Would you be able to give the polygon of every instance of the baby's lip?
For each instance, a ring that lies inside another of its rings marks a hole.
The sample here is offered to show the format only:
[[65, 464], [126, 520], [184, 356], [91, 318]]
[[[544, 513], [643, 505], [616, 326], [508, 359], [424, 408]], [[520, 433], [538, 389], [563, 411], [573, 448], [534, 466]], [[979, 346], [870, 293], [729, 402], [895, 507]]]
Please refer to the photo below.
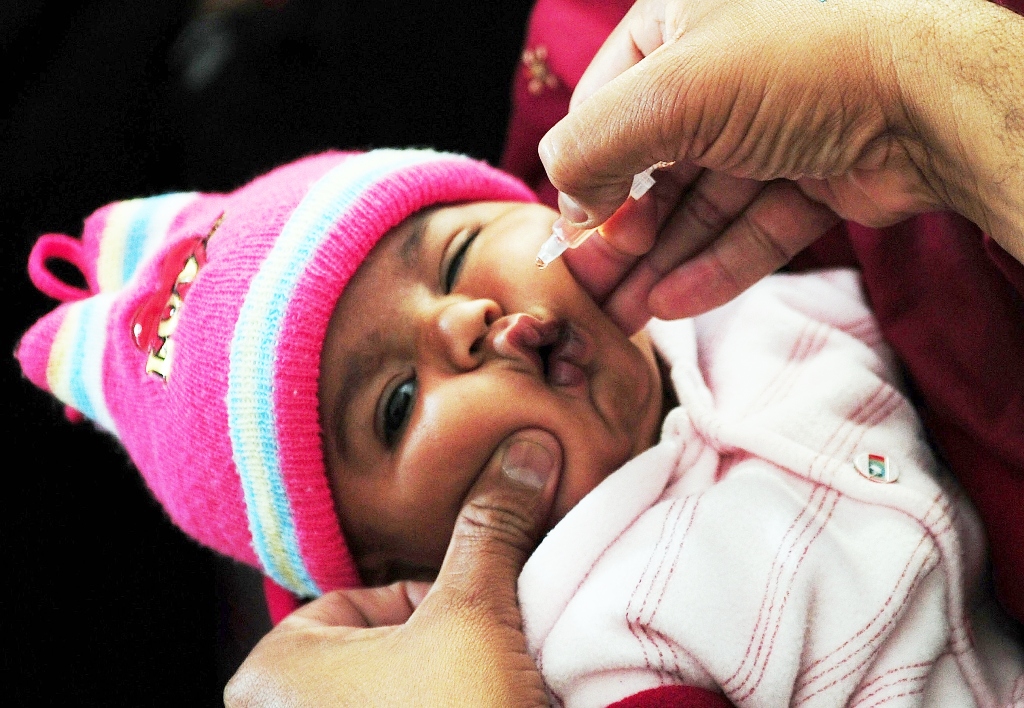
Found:
[[525, 313], [517, 313], [504, 318], [495, 324], [491, 331], [492, 345], [498, 354], [509, 359], [518, 360], [524, 359], [530, 362], [539, 374], [543, 375], [545, 362], [541, 354], [541, 348], [553, 345], [558, 340], [560, 327], [557, 322], [552, 321], [544, 322], [532, 315]]
[[549, 384], [555, 386], [576, 386], [584, 383], [586, 376], [584, 368], [588, 357], [589, 348], [585, 339], [570, 323], [551, 320], [545, 321], [526, 313], [519, 313], [509, 316], [497, 323], [492, 331], [492, 341], [495, 351], [500, 355], [508, 358], [529, 361], [537, 373]]
[[566, 386], [570, 387], [582, 385], [586, 380], [585, 366], [589, 358], [589, 348], [587, 341], [577, 329], [568, 324], [560, 329], [558, 338], [548, 353], [545, 370], [548, 383], [555, 386]]

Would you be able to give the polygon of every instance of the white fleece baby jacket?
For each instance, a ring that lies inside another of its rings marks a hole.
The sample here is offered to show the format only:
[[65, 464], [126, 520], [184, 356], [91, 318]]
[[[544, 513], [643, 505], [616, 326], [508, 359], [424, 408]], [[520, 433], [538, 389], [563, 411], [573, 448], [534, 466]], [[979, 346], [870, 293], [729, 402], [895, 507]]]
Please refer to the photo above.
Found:
[[[980, 590], [985, 567], [984, 543], [977, 519], [963, 496], [947, 481], [900, 386], [898, 370], [863, 299], [857, 274], [843, 271], [769, 277], [726, 306], [693, 320], [651, 323], [648, 329], [658, 351], [668, 362], [680, 404], [665, 419], [660, 443], [617, 470], [578, 504], [545, 538], [521, 572], [519, 594], [528, 646], [542, 672], [554, 705], [601, 706], [663, 684], [687, 684], [720, 691], [736, 706], [1024, 706], [1021, 654]], [[853, 459], [864, 453], [886, 456], [900, 475], [894, 483], [875, 482], [858, 472]]]

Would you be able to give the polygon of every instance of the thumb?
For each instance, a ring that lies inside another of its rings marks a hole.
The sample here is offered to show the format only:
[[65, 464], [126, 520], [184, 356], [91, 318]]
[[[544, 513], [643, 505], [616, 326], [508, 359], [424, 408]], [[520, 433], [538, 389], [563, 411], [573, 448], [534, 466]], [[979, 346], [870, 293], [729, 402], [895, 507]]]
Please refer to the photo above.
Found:
[[449, 548], [426, 604], [436, 596], [471, 598], [479, 610], [505, 617], [519, 626], [516, 598], [516, 581], [523, 565], [544, 530], [549, 517], [562, 466], [562, 449], [555, 437], [544, 430], [530, 429], [516, 432], [501, 445], [470, 492], [457, 520]]
[[577, 227], [590, 228], [599, 225], [609, 218], [627, 198], [634, 175], [658, 162], [689, 162], [696, 129], [709, 130], [699, 121], [705, 96], [701, 95], [704, 83], [696, 80], [700, 52], [690, 47], [696, 39], [687, 35], [662, 46], [599, 88], [550, 129], [539, 144], [538, 152], [551, 182], [559, 191], [559, 206], [563, 217]]

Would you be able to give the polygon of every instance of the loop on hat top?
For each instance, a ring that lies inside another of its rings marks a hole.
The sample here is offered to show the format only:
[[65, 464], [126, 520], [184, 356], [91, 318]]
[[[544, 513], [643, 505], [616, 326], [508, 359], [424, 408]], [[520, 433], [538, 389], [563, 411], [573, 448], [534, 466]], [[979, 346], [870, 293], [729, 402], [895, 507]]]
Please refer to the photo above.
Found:
[[88, 297], [92, 294], [88, 290], [68, 284], [52, 273], [47, 266], [47, 260], [60, 259], [73, 265], [84, 275], [85, 271], [81, 241], [62, 234], [45, 234], [37, 240], [29, 256], [28, 268], [30, 279], [39, 291], [62, 302], [77, 301]]

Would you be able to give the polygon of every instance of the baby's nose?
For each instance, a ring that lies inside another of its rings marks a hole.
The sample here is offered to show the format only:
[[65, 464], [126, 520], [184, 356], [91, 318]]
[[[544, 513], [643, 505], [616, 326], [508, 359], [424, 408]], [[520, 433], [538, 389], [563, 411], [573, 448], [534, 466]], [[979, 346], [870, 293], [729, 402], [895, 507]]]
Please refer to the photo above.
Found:
[[442, 355], [455, 370], [464, 371], [474, 369], [481, 364], [485, 355], [485, 342], [491, 325], [503, 315], [500, 308], [494, 301], [483, 299], [461, 300], [448, 304], [440, 311], [433, 329]]

